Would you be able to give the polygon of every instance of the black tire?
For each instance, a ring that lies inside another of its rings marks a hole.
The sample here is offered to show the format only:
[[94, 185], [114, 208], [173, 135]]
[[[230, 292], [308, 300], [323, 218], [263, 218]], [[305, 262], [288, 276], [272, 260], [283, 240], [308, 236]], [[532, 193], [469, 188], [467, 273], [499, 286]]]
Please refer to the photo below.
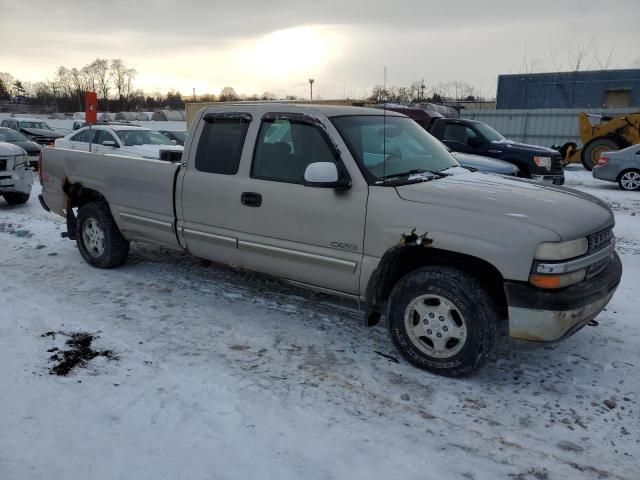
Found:
[[7, 192], [2, 195], [7, 203], [12, 205], [19, 204], [23, 204], [28, 201], [30, 197], [29, 193]]
[[640, 170], [634, 169], [630, 169], [622, 172], [618, 177], [618, 182], [620, 189], [627, 191], [640, 191], [640, 183], [637, 182], [640, 177]]
[[620, 146], [614, 141], [608, 138], [598, 138], [589, 142], [583, 149], [581, 153], [581, 161], [584, 167], [589, 171], [591, 171], [598, 161], [600, 154], [604, 151], [619, 150]]
[[[494, 351], [497, 333], [498, 315], [490, 297], [475, 278], [465, 272], [452, 268], [440, 266], [429, 266], [417, 270], [406, 275], [394, 286], [389, 299], [387, 310], [387, 323], [390, 336], [395, 346], [408, 361], [418, 367], [439, 375], [454, 377], [468, 375], [480, 367]], [[461, 322], [465, 327], [465, 338], [463, 343], [450, 338], [445, 346], [454, 345], [445, 352], [453, 354], [445, 358], [439, 358], [426, 352], [431, 341], [425, 336], [414, 341], [407, 329], [407, 321], [423, 328], [426, 335], [451, 335], [442, 332], [451, 319]], [[448, 308], [445, 302], [450, 302], [458, 312], [450, 311], [450, 319], [444, 320], [437, 313], [430, 323], [428, 318], [432, 313], [425, 314], [422, 318], [419, 314], [416, 323], [416, 313], [409, 307], [419, 300], [421, 296], [427, 296], [421, 304], [427, 308]], [[440, 329], [439, 334], [427, 329], [430, 324], [436, 329]], [[444, 300], [435, 307], [429, 302]]]
[[[129, 243], [121, 234], [113, 218], [107, 205], [103, 202], [93, 202], [80, 207], [78, 211], [76, 226], [76, 242], [81, 254], [87, 263], [98, 268], [110, 268], [118, 266], [125, 262], [127, 258], [129, 250]], [[98, 225], [94, 231], [101, 230], [103, 235], [102, 249], [97, 248], [87, 243], [87, 239], [83, 233], [89, 225], [93, 226]]]

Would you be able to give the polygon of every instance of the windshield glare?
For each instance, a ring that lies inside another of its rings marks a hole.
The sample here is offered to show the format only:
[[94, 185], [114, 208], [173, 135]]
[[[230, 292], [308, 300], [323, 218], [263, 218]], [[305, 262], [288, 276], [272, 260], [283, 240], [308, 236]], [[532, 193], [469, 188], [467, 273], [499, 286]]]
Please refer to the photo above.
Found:
[[490, 126], [483, 123], [479, 123], [474, 125], [477, 130], [490, 142], [500, 142], [505, 140], [505, 137]]
[[18, 122], [19, 127], [28, 129], [30, 128], [37, 129], [52, 130], [53, 132], [53, 129], [43, 122], [27, 121], [20, 121], [22, 122]]
[[412, 171], [422, 170], [433, 172], [438, 172], [459, 165], [456, 159], [446, 150], [442, 144], [411, 119], [403, 117], [381, 116], [349, 116], [332, 118], [332, 121], [357, 161], [368, 170], [376, 180], [402, 175]]
[[29, 141], [27, 137], [20, 133], [10, 129], [4, 130], [0, 130], [0, 141], [13, 142], [24, 142]]
[[125, 146], [146, 145], [173, 145], [169, 139], [159, 132], [134, 129], [136, 130], [119, 130], [115, 132], [122, 141]]

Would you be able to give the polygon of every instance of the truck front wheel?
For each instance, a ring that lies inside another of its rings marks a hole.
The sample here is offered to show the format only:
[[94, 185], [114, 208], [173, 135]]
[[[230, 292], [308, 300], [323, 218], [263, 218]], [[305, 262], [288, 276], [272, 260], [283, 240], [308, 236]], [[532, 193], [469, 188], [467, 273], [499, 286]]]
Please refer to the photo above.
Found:
[[28, 193], [7, 192], [2, 195], [7, 203], [12, 205], [17, 204], [23, 204], [27, 202], [30, 198], [30, 194]]
[[93, 202], [80, 207], [77, 217], [76, 242], [81, 254], [87, 263], [98, 268], [111, 268], [122, 264], [126, 260], [129, 250], [129, 243], [121, 234], [105, 202]]
[[453, 268], [431, 265], [405, 275], [394, 287], [389, 298], [387, 316], [388, 329], [394, 345], [410, 363], [436, 374], [453, 377], [466, 375], [477, 369], [491, 354], [495, 346], [498, 316], [490, 297], [475, 278], [464, 272]]

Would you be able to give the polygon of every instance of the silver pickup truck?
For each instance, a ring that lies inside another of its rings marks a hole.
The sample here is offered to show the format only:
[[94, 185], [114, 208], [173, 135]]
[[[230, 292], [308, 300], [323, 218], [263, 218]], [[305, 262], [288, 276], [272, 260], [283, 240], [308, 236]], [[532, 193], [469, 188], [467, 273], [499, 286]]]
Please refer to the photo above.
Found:
[[612, 211], [602, 201], [580, 192], [509, 177], [467, 172], [438, 141], [402, 114], [373, 109], [265, 103], [224, 106], [200, 110], [190, 130], [180, 163], [46, 148], [42, 160], [42, 206], [67, 218], [68, 234], [89, 264], [102, 268], [114, 267], [126, 261], [130, 241], [142, 241], [186, 251], [202, 258], [275, 276], [289, 282], [365, 302], [365, 323], [372, 326], [385, 316], [392, 342], [408, 361], [431, 372], [456, 377], [474, 371], [491, 353], [502, 325], [516, 338], [544, 342], [555, 341], [571, 335], [596, 316], [610, 300], [621, 278], [621, 264], [614, 248]]

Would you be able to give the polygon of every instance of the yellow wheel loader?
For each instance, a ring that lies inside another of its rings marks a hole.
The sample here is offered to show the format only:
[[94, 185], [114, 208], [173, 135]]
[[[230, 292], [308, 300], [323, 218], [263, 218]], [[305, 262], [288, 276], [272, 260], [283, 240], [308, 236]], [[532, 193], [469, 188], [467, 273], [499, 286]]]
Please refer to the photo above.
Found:
[[[580, 150], [574, 142], [568, 142], [561, 147], [560, 151], [563, 156], [563, 165], [576, 162], [581, 162], [587, 170], [591, 171], [597, 163], [601, 153], [605, 151], [617, 150], [640, 143], [640, 112], [617, 116], [606, 116], [590, 114], [582, 112], [579, 120], [580, 136], [583, 146]], [[596, 123], [592, 123], [592, 118]]]

